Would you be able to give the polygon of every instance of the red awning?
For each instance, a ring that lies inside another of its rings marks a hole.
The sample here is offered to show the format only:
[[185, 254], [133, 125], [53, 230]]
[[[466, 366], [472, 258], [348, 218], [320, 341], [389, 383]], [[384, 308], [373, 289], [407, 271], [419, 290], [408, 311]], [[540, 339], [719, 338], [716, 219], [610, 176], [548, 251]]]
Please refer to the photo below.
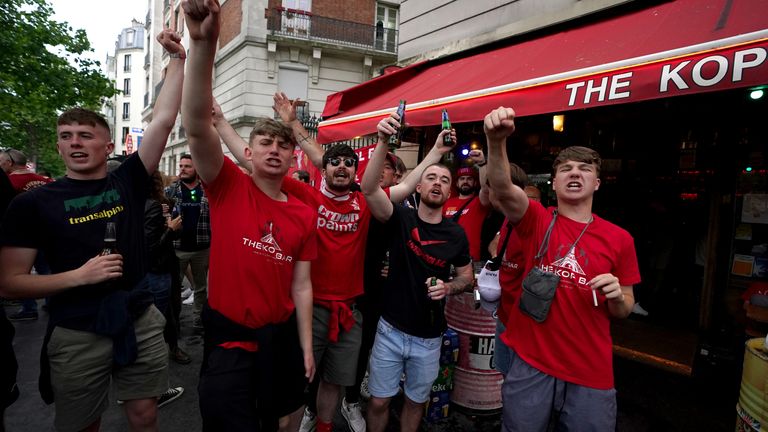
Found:
[[376, 122], [395, 109], [400, 99], [408, 100], [407, 121], [412, 126], [439, 125], [441, 109], [447, 108], [453, 123], [480, 121], [489, 111], [501, 105], [514, 107], [518, 116], [524, 116], [638, 101], [664, 97], [768, 84], [768, 18], [766, 0], [677, 0], [577, 28], [488, 51], [418, 63], [329, 96], [323, 114], [324, 121], [320, 123], [318, 141], [325, 143], [375, 133]]

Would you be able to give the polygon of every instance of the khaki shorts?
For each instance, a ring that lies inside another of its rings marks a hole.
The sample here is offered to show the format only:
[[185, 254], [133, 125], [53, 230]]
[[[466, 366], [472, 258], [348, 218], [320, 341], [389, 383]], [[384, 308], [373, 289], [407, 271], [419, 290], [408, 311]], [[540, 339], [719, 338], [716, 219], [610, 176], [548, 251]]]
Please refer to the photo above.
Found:
[[341, 330], [336, 344], [329, 343], [327, 336], [330, 311], [323, 307], [314, 305], [313, 312], [313, 349], [315, 362], [317, 367], [318, 375], [326, 382], [343, 386], [351, 386], [355, 384], [357, 362], [362, 340], [362, 315], [359, 310], [353, 309], [355, 324], [348, 332]]
[[143, 399], [157, 397], [168, 389], [168, 351], [162, 335], [166, 320], [156, 307], [151, 306], [134, 324], [138, 348], [138, 358], [133, 364], [118, 368], [113, 363], [113, 342], [111, 338], [88, 332], [56, 327], [47, 346], [56, 411], [55, 426], [58, 431], [79, 431], [96, 421], [108, 407], [110, 383], [114, 380], [116, 396], [119, 400]]

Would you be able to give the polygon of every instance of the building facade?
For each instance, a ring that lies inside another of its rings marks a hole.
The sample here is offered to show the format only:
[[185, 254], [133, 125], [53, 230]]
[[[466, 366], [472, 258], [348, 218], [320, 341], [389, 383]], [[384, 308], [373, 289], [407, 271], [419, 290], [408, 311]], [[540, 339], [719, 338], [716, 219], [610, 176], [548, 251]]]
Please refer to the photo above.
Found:
[[[299, 109], [299, 115], [304, 118], [319, 117], [328, 95], [366, 81], [379, 74], [382, 68], [395, 63], [397, 59], [397, 22], [398, 1], [380, 2], [373, 0], [336, 0], [332, 1], [290, 0], [249, 1], [227, 0], [221, 2], [222, 26], [215, 63], [213, 92], [226, 117], [241, 136], [247, 139], [255, 117], [274, 116], [271, 99], [276, 91], [283, 91], [292, 99], [297, 98], [305, 102]], [[189, 151], [183, 126], [177, 122], [159, 167], [168, 174], [175, 174], [179, 155]], [[150, 6], [156, 10], [162, 8], [163, 23], [176, 23], [178, 31], [185, 33], [179, 0], [155, 1]], [[151, 90], [157, 86], [156, 78], [150, 77]], [[149, 63], [157, 60], [153, 55]]]
[[112, 100], [113, 138], [115, 145], [115, 154], [129, 154], [135, 151], [140, 144], [143, 135], [142, 118], [142, 112], [145, 81], [145, 76], [143, 67], [145, 39], [145, 33], [144, 24], [134, 19], [129, 27], [125, 28], [121, 31], [115, 44], [114, 67], [114, 74], [109, 77], [114, 80], [118, 92]]

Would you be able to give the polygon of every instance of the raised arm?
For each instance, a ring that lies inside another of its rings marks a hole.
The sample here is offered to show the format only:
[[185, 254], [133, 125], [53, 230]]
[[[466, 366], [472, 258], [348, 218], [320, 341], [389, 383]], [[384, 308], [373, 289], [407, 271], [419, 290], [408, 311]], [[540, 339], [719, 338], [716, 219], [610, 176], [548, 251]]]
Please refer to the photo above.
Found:
[[[455, 129], [451, 129], [450, 132], [446, 130], [442, 130], [437, 137], [435, 144], [420, 163], [397, 185], [390, 188], [390, 198], [392, 202], [400, 202], [415, 191], [417, 185], [425, 169], [431, 165], [440, 162], [444, 154], [449, 153], [457, 141]], [[444, 145], [444, 134], [451, 133], [451, 140], [454, 145], [448, 146]], [[379, 168], [379, 174], [382, 168]], [[379, 140], [382, 140], [380, 135]]]
[[217, 0], [183, 0], [182, 5], [184, 9], [190, 42], [187, 76], [183, 86], [182, 119], [187, 131], [190, 150], [198, 173], [204, 182], [209, 183], [216, 179], [223, 164], [224, 156], [220, 145], [219, 136], [213, 124], [211, 113], [213, 103], [212, 88], [212, 70], [220, 27], [219, 18], [220, 7]]
[[166, 145], [169, 134], [173, 127], [181, 105], [182, 87], [184, 76], [184, 65], [186, 53], [180, 42], [181, 38], [177, 33], [169, 29], [165, 29], [157, 36], [157, 40], [170, 55], [171, 59], [168, 65], [163, 85], [157, 97], [152, 114], [152, 119], [144, 133], [142, 144], [138, 150], [139, 156], [146, 170], [150, 174], [157, 170], [158, 164]]
[[234, 129], [224, 117], [223, 113], [219, 104], [214, 99], [212, 111], [213, 123], [219, 135], [227, 147], [241, 165], [250, 168], [250, 161], [247, 160], [245, 156], [245, 149], [247, 148], [248, 144]]
[[398, 115], [394, 114], [394, 116], [387, 117], [381, 120], [377, 125], [378, 135], [378, 141], [375, 149], [371, 157], [361, 180], [361, 188], [373, 217], [382, 222], [386, 222], [391, 217], [393, 210], [393, 205], [389, 198], [379, 185], [379, 180], [383, 167], [388, 149], [388, 138], [395, 132], [395, 128], [400, 125], [395, 118]]
[[487, 183], [487, 169], [486, 167], [487, 161], [482, 150], [471, 150], [468, 157], [475, 162], [475, 166], [479, 168], [479, 174], [480, 190], [478, 196], [481, 204], [485, 207], [487, 207], [491, 205], [489, 197], [489, 189]]
[[308, 132], [297, 118], [296, 113], [296, 108], [300, 102], [299, 98], [291, 102], [285, 94], [281, 92], [277, 92], [273, 97], [273, 109], [280, 117], [282, 121], [292, 129], [296, 141], [301, 148], [307, 155], [314, 166], [321, 170], [324, 168], [322, 160], [325, 152], [323, 148]]
[[498, 209], [514, 224], [520, 221], [528, 207], [529, 201], [524, 191], [512, 183], [510, 173], [506, 147], [506, 138], [514, 132], [515, 128], [514, 122], [515, 112], [510, 108], [500, 107], [487, 114], [484, 120], [484, 128], [488, 144], [488, 154], [487, 177], [500, 205]]

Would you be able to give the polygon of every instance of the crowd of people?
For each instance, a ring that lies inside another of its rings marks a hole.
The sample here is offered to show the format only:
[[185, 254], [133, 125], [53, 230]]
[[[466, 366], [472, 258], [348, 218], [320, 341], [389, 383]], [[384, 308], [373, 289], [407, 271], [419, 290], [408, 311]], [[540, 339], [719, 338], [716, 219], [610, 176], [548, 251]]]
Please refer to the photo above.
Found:
[[[506, 218], [487, 250], [499, 262], [499, 295], [487, 300], [497, 320], [496, 366], [503, 374], [503, 431], [543, 431], [554, 424], [570, 430], [614, 431], [616, 412], [609, 319], [627, 317], [634, 304], [633, 288], [640, 280], [633, 240], [626, 231], [592, 213], [593, 196], [600, 186], [600, 156], [590, 148], [570, 147], [560, 152], [553, 165], [554, 207], [540, 205], [541, 195], [518, 166], [507, 162], [506, 138], [514, 132], [514, 109], [499, 107], [483, 119], [488, 151], [472, 150], [469, 165], [454, 171], [439, 162], [457, 143], [456, 130], [442, 130], [428, 153], [411, 172], [388, 148], [389, 137], [405, 126], [395, 111], [377, 123], [377, 145], [357, 185], [359, 160], [353, 149], [343, 143], [323, 149], [296, 119], [296, 103], [278, 91], [273, 98], [278, 120], [259, 117], [246, 141], [228, 123], [212, 94], [212, 71], [220, 27], [217, 1], [187, 0], [183, 3], [190, 45], [186, 51], [176, 33], [165, 29], [157, 39], [172, 58], [140, 149], [109, 171], [106, 162], [113, 149], [109, 127], [100, 114], [77, 108], [62, 113], [57, 122], [57, 144], [67, 175], [54, 181], [27, 171], [25, 157], [13, 149], [0, 153], [0, 163], [18, 194], [9, 205], [0, 228], [0, 297], [27, 299], [15, 318], [37, 317], [36, 299], [46, 298], [49, 320], [41, 358], [41, 395], [55, 406], [55, 428], [62, 431], [98, 430], [112, 384], [132, 431], [157, 431], [158, 405], [179, 396], [184, 389], [169, 386], [168, 360], [189, 364], [190, 356], [178, 345], [182, 278], [188, 273], [193, 293], [193, 331], [203, 334], [204, 346], [198, 389], [203, 431], [331, 431], [334, 414], [340, 409], [351, 430], [381, 432], [387, 428], [392, 397], [404, 393], [399, 430], [417, 431], [438, 370], [446, 297], [476, 290], [475, 273], [482, 268], [481, 228], [489, 212], [499, 212]], [[180, 159], [178, 180], [166, 186], [156, 168], [179, 109], [187, 132], [190, 153]], [[10, 405], [17, 395], [13, 351], [7, 349], [14, 330], [2, 316], [2, 407]], [[289, 177], [297, 144], [323, 175], [318, 188], [309, 185], [306, 171]], [[370, 396], [365, 417], [360, 406], [361, 386]], [[236, 160], [222, 153], [222, 140]]]

